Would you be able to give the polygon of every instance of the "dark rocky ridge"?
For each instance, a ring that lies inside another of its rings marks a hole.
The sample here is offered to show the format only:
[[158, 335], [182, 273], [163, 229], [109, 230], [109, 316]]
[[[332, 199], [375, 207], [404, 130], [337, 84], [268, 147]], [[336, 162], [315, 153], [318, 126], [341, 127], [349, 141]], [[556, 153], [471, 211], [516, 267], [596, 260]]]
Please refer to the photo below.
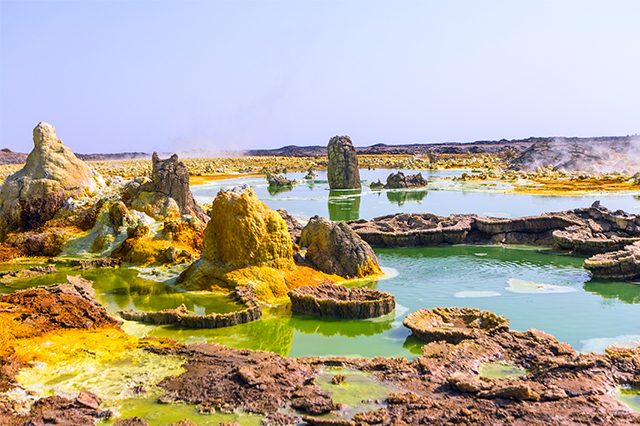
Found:
[[[167, 377], [159, 384], [167, 393], [159, 398], [161, 402], [184, 402], [197, 405], [201, 412], [244, 410], [256, 413], [274, 413], [284, 407], [311, 414], [303, 419], [306, 424], [316, 425], [365, 426], [370, 425], [465, 424], [472, 425], [517, 424], [539, 425], [560, 424], [591, 424], [614, 425], [640, 424], [640, 414], [631, 412], [610, 394], [612, 389], [634, 383], [640, 363], [640, 350], [611, 348], [606, 355], [577, 355], [570, 346], [541, 331], [512, 332], [505, 326], [486, 332], [479, 328], [475, 338], [463, 340], [456, 344], [439, 341], [431, 342], [422, 347], [422, 355], [415, 359], [377, 357], [372, 359], [337, 357], [285, 358], [276, 354], [245, 349], [236, 349], [210, 343], [199, 343], [171, 349], [149, 348], [153, 352], [183, 356], [187, 360], [183, 367], [188, 371], [177, 377]], [[341, 408], [329, 396], [314, 384], [314, 377], [327, 367], [342, 367], [371, 373], [375, 379], [400, 389], [386, 397], [386, 405], [373, 410], [356, 414], [352, 419], [346, 417], [320, 418], [314, 416]], [[525, 376], [503, 379], [477, 377], [480, 364], [498, 361], [529, 371]]]
[[595, 202], [591, 207], [519, 218], [504, 218], [486, 217], [475, 214], [453, 214], [447, 217], [426, 213], [404, 213], [381, 216], [368, 221], [363, 219], [347, 223], [364, 241], [373, 246], [401, 247], [430, 246], [445, 244], [509, 244], [550, 245], [557, 249], [585, 254], [594, 255], [583, 263], [597, 277], [612, 279], [632, 279], [640, 277], [640, 216], [618, 211], [613, 212], [601, 206], [599, 202]]
[[[400, 145], [391, 145], [383, 143], [362, 147], [355, 147], [357, 154], [366, 155], [396, 155], [400, 154], [409, 155], [425, 155], [429, 153], [444, 154], [466, 154], [497, 153], [506, 148], [513, 149], [518, 153], [523, 152], [536, 143], [547, 143], [559, 138], [555, 137], [529, 137], [531, 138], [509, 140], [505, 139], [490, 141], [483, 140], [472, 142], [457, 142], [423, 143]], [[245, 156], [285, 156], [300, 157], [327, 156], [326, 147], [318, 145], [312, 146], [302, 146], [291, 145], [275, 149], [259, 149], [243, 151]], [[581, 138], [560, 138], [573, 141], [582, 144], [588, 144], [594, 142], [609, 142], [615, 144], [624, 143], [629, 140], [631, 136], [607, 136], [603, 137]]]

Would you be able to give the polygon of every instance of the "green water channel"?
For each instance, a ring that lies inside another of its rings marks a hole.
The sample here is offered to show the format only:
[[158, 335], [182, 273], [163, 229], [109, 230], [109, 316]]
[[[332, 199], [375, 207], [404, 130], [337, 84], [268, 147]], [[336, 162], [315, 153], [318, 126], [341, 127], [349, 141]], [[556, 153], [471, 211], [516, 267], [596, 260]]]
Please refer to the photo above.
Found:
[[[389, 274], [388, 278], [356, 283], [395, 294], [397, 309], [385, 317], [366, 320], [339, 320], [292, 314], [287, 305], [265, 307], [263, 319], [255, 322], [222, 329], [183, 329], [173, 326], [153, 326], [127, 321], [123, 326], [126, 331], [137, 336], [170, 337], [186, 343], [205, 341], [236, 347], [273, 351], [285, 356], [417, 357], [423, 344], [401, 325], [404, 317], [416, 309], [443, 306], [464, 306], [490, 310], [509, 319], [513, 330], [541, 329], [568, 343], [581, 352], [603, 352], [607, 345], [615, 342], [633, 346], [640, 337], [640, 284], [595, 280], [581, 267], [584, 257], [557, 253], [545, 247], [525, 247], [482, 245], [470, 245], [415, 248], [374, 248], [380, 263]], [[220, 188], [249, 184], [270, 208], [283, 208], [302, 219], [318, 214], [338, 219], [369, 217], [400, 211], [423, 211], [439, 213], [472, 212], [515, 217], [588, 206], [596, 199], [611, 209], [622, 208], [633, 213], [640, 203], [633, 195], [574, 197], [549, 197], [503, 194], [482, 189], [454, 190], [436, 182], [424, 195], [418, 191], [372, 191], [365, 188], [358, 194], [335, 194], [326, 190], [326, 181], [302, 184], [287, 192], [269, 195], [264, 179], [246, 178], [195, 187], [193, 191], [201, 202], [212, 199]], [[172, 279], [164, 279], [132, 268], [121, 267], [117, 269], [100, 269], [82, 272], [60, 267], [59, 273], [0, 284], [0, 292], [8, 293], [19, 289], [65, 281], [66, 274], [79, 274], [94, 282], [97, 300], [116, 316], [119, 310], [136, 309], [145, 311], [175, 308], [182, 304], [195, 313], [228, 312], [242, 308], [224, 295], [184, 292], [175, 287]], [[163, 425], [187, 416], [199, 424], [215, 424], [223, 420], [234, 420], [247, 425], [259, 423], [259, 417], [221, 418], [196, 414], [193, 406], [158, 406], [153, 396], [123, 400], [118, 411], [123, 415], [139, 415], [148, 419], [152, 425]], [[375, 173], [384, 181], [389, 171], [363, 171], [363, 178], [377, 180]], [[378, 385], [364, 378], [362, 386], [375, 393]], [[0, 269], [17, 269], [33, 265], [4, 264]], [[430, 181], [438, 177], [424, 173]]]

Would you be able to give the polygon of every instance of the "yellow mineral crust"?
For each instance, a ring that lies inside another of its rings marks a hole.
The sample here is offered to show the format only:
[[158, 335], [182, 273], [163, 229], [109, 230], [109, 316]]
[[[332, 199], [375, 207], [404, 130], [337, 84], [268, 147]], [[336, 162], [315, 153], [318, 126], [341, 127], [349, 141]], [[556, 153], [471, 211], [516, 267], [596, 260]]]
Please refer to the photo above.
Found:
[[211, 220], [205, 230], [204, 239], [203, 259], [215, 262], [226, 268], [237, 268], [251, 266], [264, 266], [279, 269], [290, 269], [294, 268], [292, 243], [288, 231], [287, 225], [278, 212], [273, 211], [260, 201], [253, 190], [248, 189], [244, 191], [223, 191], [218, 194], [212, 206]]
[[143, 386], [148, 390], [153, 388], [164, 376], [181, 374], [184, 370], [181, 366], [184, 361], [179, 357], [158, 355], [143, 349], [147, 346], [166, 346], [170, 342], [161, 340], [140, 340], [115, 328], [107, 327], [90, 330], [68, 329], [52, 331], [41, 336], [17, 340], [15, 347], [15, 353], [23, 363], [32, 365], [33, 368], [22, 369], [16, 378], [24, 387], [33, 389], [45, 396], [67, 391], [77, 391], [89, 388], [107, 401], [130, 397], [129, 392], [134, 386]]
[[293, 248], [287, 225], [278, 212], [273, 211], [260, 201], [252, 189], [237, 189], [230, 191], [221, 191], [213, 202], [211, 218], [204, 233], [203, 256], [181, 275], [178, 282], [181, 287], [195, 291], [211, 291], [230, 292], [236, 287], [251, 283], [259, 300], [269, 302], [286, 300], [288, 291], [293, 288], [305, 285], [345, 281], [342, 278], [309, 268], [296, 265], [293, 259]]

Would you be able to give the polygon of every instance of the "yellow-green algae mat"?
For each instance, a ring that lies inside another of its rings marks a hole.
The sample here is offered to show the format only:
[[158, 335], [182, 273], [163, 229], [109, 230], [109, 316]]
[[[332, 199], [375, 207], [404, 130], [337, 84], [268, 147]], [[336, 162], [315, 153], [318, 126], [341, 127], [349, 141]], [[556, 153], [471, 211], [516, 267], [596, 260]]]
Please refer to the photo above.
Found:
[[[144, 349], [145, 346], [160, 346], [174, 344], [163, 340], [140, 340], [117, 329], [106, 328], [93, 330], [58, 330], [36, 338], [26, 339], [18, 343], [15, 350], [33, 367], [22, 370], [17, 378], [27, 391], [35, 392], [39, 396], [59, 395], [72, 397], [82, 390], [89, 390], [103, 399], [102, 408], [112, 410], [116, 417], [138, 416], [149, 421], [150, 425], [162, 425], [188, 418], [200, 425], [216, 425], [222, 421], [238, 421], [245, 425], [260, 424], [261, 417], [241, 414], [200, 414], [195, 406], [183, 404], [157, 404], [157, 398], [164, 392], [155, 385], [167, 376], [176, 376], [185, 371], [182, 367], [184, 361], [181, 357], [158, 355]], [[113, 424], [114, 418], [100, 424]]]
[[481, 364], [478, 370], [478, 376], [490, 379], [510, 379], [525, 376], [528, 374], [526, 369], [501, 361], [495, 361]]

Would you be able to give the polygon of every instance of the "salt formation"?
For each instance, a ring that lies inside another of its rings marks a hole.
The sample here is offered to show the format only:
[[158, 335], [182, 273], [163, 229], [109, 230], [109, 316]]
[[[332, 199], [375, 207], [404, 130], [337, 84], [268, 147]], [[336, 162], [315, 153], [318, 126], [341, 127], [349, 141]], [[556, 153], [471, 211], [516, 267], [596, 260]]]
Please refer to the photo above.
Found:
[[0, 240], [5, 240], [8, 233], [37, 230], [55, 215], [69, 198], [79, 198], [85, 195], [93, 195], [104, 183], [102, 177], [74, 155], [57, 137], [53, 126], [41, 121], [33, 131], [34, 148], [27, 158], [25, 166], [19, 171], [7, 177], [0, 193]]
[[330, 140], [327, 148], [328, 154], [328, 163], [327, 176], [330, 189], [360, 189], [361, 185], [356, 152], [351, 140], [348, 136], [335, 136]]

